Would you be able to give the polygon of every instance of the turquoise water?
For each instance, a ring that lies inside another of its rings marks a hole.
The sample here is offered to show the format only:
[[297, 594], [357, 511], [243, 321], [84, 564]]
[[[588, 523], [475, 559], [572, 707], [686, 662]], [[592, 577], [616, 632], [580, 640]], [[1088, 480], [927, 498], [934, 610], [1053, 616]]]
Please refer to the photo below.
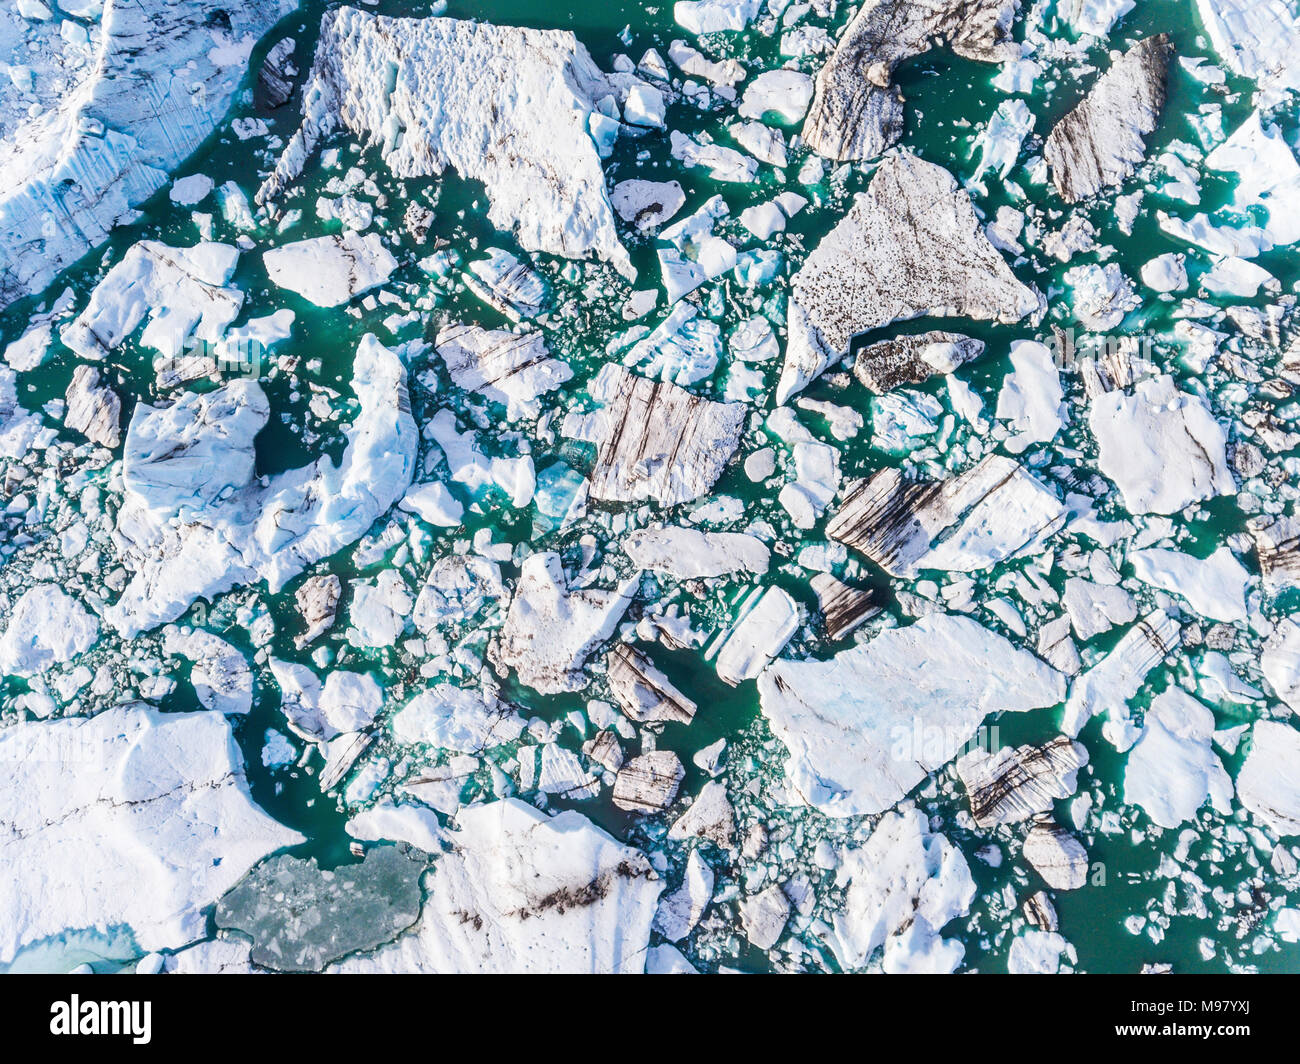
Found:
[[[1135, 971], [1145, 962], [1167, 962], [1184, 971], [1300, 969], [1300, 947], [1266, 940], [1260, 900], [1296, 904], [1253, 845], [1223, 840], [1215, 814], [1201, 813], [1190, 862], [1210, 885], [1246, 895], [1206, 914], [1175, 913], [1158, 939], [1125, 929], [1126, 917], [1162, 909], [1161, 857], [1174, 852], [1180, 831], [1162, 832], [1119, 798], [1124, 763], [1092, 723], [1082, 737], [1093, 759], [1080, 780], [1102, 809], [1118, 813], [1122, 831], [1082, 833], [1094, 870], [1088, 887], [1053, 897], [1081, 971]], [[730, 689], [695, 652], [656, 649], [649, 651], [663, 671], [703, 708], [691, 725], [666, 725], [657, 745], [678, 751], [687, 770], [683, 793], [696, 793], [706, 778], [690, 756], [721, 737], [730, 743], [727, 776], [742, 823], [765, 822], [774, 838], [788, 832], [792, 868], [819, 878], [809, 856], [817, 838], [848, 839], [861, 825], [787, 807], [771, 796], [784, 756], [765, 727], [753, 682]], [[451, 291], [427, 277], [408, 241], [392, 283], [435, 298], [436, 313], [390, 337], [376, 324], [388, 311], [355, 319], [338, 310], [322, 310], [269, 283], [257, 252], [242, 255], [234, 282], [247, 293], [239, 323], [287, 306], [297, 314], [292, 338], [275, 351], [320, 367], [299, 372], [341, 393], [336, 407], [347, 407], [352, 354], [362, 335], [376, 330], [385, 343], [432, 338], [437, 314], [494, 327], [505, 323], [466, 291]], [[966, 180], [975, 173], [974, 136], [1005, 96], [990, 84], [998, 69], [937, 51], [904, 64], [896, 76], [907, 100], [905, 146]], [[975, 855], [991, 838], [956, 823], [965, 798], [949, 767], [913, 795], [966, 855], [980, 889], [971, 914], [946, 928], [966, 946], [967, 967], [1001, 971], [1012, 938], [996, 934], [1009, 919], [1001, 892], [1011, 886], [1017, 907], [1038, 881], [1018, 859], [1015, 828], [993, 833], [1004, 859], [994, 868]], [[236, 724], [254, 799], [276, 818], [310, 837], [297, 852], [330, 865], [351, 860], [340, 798], [321, 795], [314, 770], [261, 767], [266, 730], [285, 730], [270, 672], [259, 667], [255, 710]], [[447, 14], [499, 23], [572, 29], [605, 70], [616, 52], [633, 57], [684, 35], [672, 22], [671, 5], [512, 3], [451, 3]], [[242, 98], [216, 132], [178, 172], [237, 181], [249, 196], [279, 151], [264, 136], [241, 141], [231, 129], [234, 119], [260, 117], [282, 143], [297, 125], [297, 101], [270, 111], [253, 90], [256, 68], [271, 43], [292, 34], [304, 72], [324, 5], [313, 0], [269, 34], [255, 51]], [[771, 244], [783, 252], [782, 278], [754, 291], [724, 279], [703, 288], [710, 314], [726, 327], [760, 309], [779, 325], [784, 316], [784, 280], [840, 218], [871, 169], [846, 167], [814, 189], [810, 206]], [[360, 165], [389, 198], [379, 224], [397, 230], [407, 201], [432, 202], [436, 218], [427, 241], [446, 241], [468, 258], [472, 247], [519, 248], [487, 223], [483, 188], [454, 176], [402, 184], [389, 177], [376, 151], [356, 153], [342, 139], [343, 166]], [[619, 315], [625, 289], [600, 303], [581, 295], [587, 279], [607, 283], [608, 271], [537, 256], [556, 305], [576, 299], [574, 314], [547, 327], [547, 342], [577, 372], [563, 394], [580, 399], [611, 338], [629, 328]], [[666, 134], [620, 140], [605, 168], [610, 185], [632, 176], [680, 181], [688, 196], [681, 218], [721, 191], [733, 215], [792, 186], [805, 151], [793, 151], [785, 182], [765, 165], [753, 185], [720, 185], [670, 159]], [[558, 550], [572, 563], [588, 525], [538, 535], [532, 506], [517, 512], [495, 494], [469, 507], [464, 530], [427, 530], [406, 575], [414, 592], [434, 558], [460, 550], [476, 529], [491, 528], [496, 540]], [[274, 416], [257, 441], [258, 473], [274, 473], [343, 448], [338, 426], [319, 420], [281, 373], [264, 379]], [[1070, 322], [1060, 262], [1016, 264], [1017, 275], [1047, 292], [1052, 310], [1040, 327], [952, 323], [989, 343], [987, 354], [962, 374], [993, 410], [1013, 339], [1045, 338], [1049, 321]], [[57, 280], [45, 301], [70, 286], [80, 307], [102, 273], [140, 238], [189, 245], [199, 236], [188, 210], [172, 204], [164, 190], [142, 207], [142, 217]], [[732, 903], [721, 902], [684, 951], [702, 968], [835, 967], [811, 930], [800, 935], [808, 952], [772, 960], [742, 943]], [[276, 621], [270, 654], [311, 664], [294, 646], [296, 579], [279, 595], [238, 591], [189, 616], [254, 655], [257, 651], [234, 614], [255, 600]], [[1186, 248], [1157, 229], [1152, 209], [1181, 207], [1152, 192], [1130, 236], [1118, 231], [1107, 199], [1087, 213], [1129, 276], [1154, 255]], [[1179, 55], [1213, 58], [1188, 2], [1147, 0], [1121, 22], [1110, 44], [1160, 31], [1171, 33]], [[685, 852], [664, 842], [664, 818], [641, 821], [614, 808], [606, 790], [597, 800], [571, 804], [619, 838], [666, 854], [670, 884], [679, 877]], [[339, 667], [376, 670], [394, 707], [419, 685], [418, 662], [399, 647], [361, 652], [332, 637]], [[1165, 119], [1149, 144], [1152, 158], [1175, 140], [1197, 141], [1186, 115], [1211, 97], [1175, 63]], [[123, 399], [125, 425], [136, 402], [157, 400], [150, 354], [131, 341], [115, 352], [106, 372]], [[1181, 379], [1191, 377], [1172, 338], [1172, 305], [1151, 300], [1116, 331], [1154, 336], [1157, 363]], [[1207, 551], [1244, 527], [1246, 516], [1231, 499], [1219, 499], [1184, 518], [1188, 549]], [[410, 374], [435, 373], [437, 388], [413, 387], [413, 407], [420, 423], [444, 405], [466, 415], [483, 405], [453, 387], [436, 357], [415, 357]], [[76, 361], [57, 341], [49, 362], [20, 380], [20, 399], [31, 410], [64, 394]], [[1096, 74], [1064, 75], [1052, 91], [1028, 99], [1040, 138], [1079, 98]], [[701, 45], [713, 56], [733, 55], [756, 69], [778, 65], [775, 41], [752, 32], [707, 38]], [[291, 205], [303, 209], [304, 219], [281, 239], [299, 239], [338, 229], [316, 219], [311, 206], [331, 175], [311, 161]], [[873, 449], [870, 429], [839, 445], [846, 477], [917, 459]], [[1043, 741], [1059, 731], [1059, 710], [994, 719], [1002, 743]], [[714, 489], [742, 500], [751, 519], [780, 514], [774, 495], [749, 482], [736, 461]], [[559, 721], [596, 693], [546, 697], [507, 681], [525, 716]], [[1092, 455], [1077, 375], [1065, 376], [1073, 420], [1042, 460], [1047, 468], [1067, 446]], [[725, 582], [700, 596], [678, 593], [700, 622], [725, 623], [743, 584]], [[668, 128], [713, 134], [723, 144], [730, 109], [705, 114], [680, 100], [668, 108]], [[385, 793], [439, 754], [399, 750], [385, 737], [368, 757], [392, 759]], [[558, 458], [582, 470], [591, 455], [571, 442], [544, 443], [534, 437], [528, 444], [539, 471]], [[891, 617], [906, 623], [905, 587], [864, 562], [862, 582], [883, 589]], [[816, 605], [803, 572], [775, 561], [770, 579], [814, 614]], [[1231, 131], [1250, 111], [1250, 86], [1230, 76], [1223, 106], [1224, 128]], [[644, 288], [658, 283], [653, 240], [623, 234]], [[1184, 652], [1150, 675], [1135, 707], [1191, 671]], [[987, 192], [971, 189], [975, 204], [990, 219], [1000, 205], [1025, 205], [987, 173]], [[0, 344], [18, 337], [40, 300], [27, 300], [0, 313]], [[840, 389], [824, 378], [805, 395], [869, 410], [862, 388]], [[1296, 257], [1283, 248], [1257, 260], [1288, 288], [1300, 278]], [[1036, 205], [1053, 206], [1054, 196], [1028, 178], [1029, 143], [1010, 176]], [[1206, 173], [1200, 210], [1215, 210], [1231, 195], [1231, 182]], [[1264, 710], [1225, 702], [1214, 707], [1220, 728], [1251, 721]], [[825, 656], [834, 650], [805, 626], [786, 652]], [[358, 573], [349, 548], [313, 571], [374, 577], [377, 566]], [[163, 704], [176, 711], [196, 708], [194, 690], [183, 680]], [[383, 2], [368, 11], [419, 17], [430, 5]], [[147, 640], [125, 649], [106, 637], [97, 655], [156, 653]], [[213, 213], [215, 240], [236, 236], [210, 198], [196, 209]], [[948, 325], [923, 319], [880, 331], [872, 339]], [[493, 796], [486, 768], [471, 781], [463, 800]], [[719, 888], [743, 882], [743, 868], [717, 865]], [[724, 370], [694, 389], [720, 398]], [[845, 7], [827, 25], [835, 35], [851, 14]], [[941, 377], [918, 389], [944, 399]], [[266, 227], [251, 235], [263, 248], [276, 240]], [[1266, 605], [1271, 615], [1296, 605], [1283, 597]], [[1114, 645], [1118, 630], [1093, 641], [1098, 650]], [[778, 360], [764, 366], [769, 388], [776, 383]], [[1089, 58], [1105, 67], [1106, 46], [1097, 44]], [[989, 588], [1014, 562], [980, 578]], [[1125, 516], [1114, 497], [1100, 516]], [[1068, 574], [1053, 570], [1047, 578], [1059, 591]], [[561, 743], [575, 748], [582, 740], [566, 728]], [[1245, 747], [1224, 763], [1236, 775]], [[820, 417], [800, 415], [824, 439]], [[517, 453], [518, 440], [502, 439], [502, 453]], [[1186, 887], [1179, 887], [1175, 909], [1186, 907]], [[805, 540], [824, 540], [824, 521]], [[751, 433], [739, 454], [761, 445]], [[1293, 138], [1294, 109], [1282, 116]], [[979, 621], [1005, 632], [987, 613]], [[818, 59], [799, 61], [811, 73]]]

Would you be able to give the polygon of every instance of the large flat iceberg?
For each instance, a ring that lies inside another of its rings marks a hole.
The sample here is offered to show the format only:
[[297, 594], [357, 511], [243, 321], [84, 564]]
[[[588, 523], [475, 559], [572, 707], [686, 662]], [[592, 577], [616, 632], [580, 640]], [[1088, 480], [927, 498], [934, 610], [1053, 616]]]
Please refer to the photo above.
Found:
[[251, 802], [240, 756], [226, 718], [219, 712], [165, 713], [133, 703], [91, 717], [16, 724], [0, 733], [0, 759], [8, 768], [8, 780], [0, 795], [0, 841], [8, 871], [0, 880], [0, 964], [10, 962], [21, 948], [69, 929], [128, 927], [141, 950], [175, 949], [206, 935], [205, 909], [268, 852], [303, 841], [301, 836], [271, 819]]
[[987, 714], [997, 711], [1015, 712], [1055, 705], [1065, 697], [1064, 677], [1037, 658], [967, 618], [936, 613], [904, 628], [892, 629], [824, 661], [776, 660], [759, 676], [760, 705], [774, 732], [790, 751], [785, 773], [803, 799], [828, 815], [840, 817], [877, 813], [891, 808], [930, 773], [948, 763], [973, 736]]

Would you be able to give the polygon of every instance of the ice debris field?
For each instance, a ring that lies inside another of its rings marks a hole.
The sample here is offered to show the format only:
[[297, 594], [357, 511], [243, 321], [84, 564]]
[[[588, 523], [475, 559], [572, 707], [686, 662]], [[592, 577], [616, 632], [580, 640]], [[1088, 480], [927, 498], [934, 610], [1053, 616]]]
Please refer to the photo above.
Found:
[[1295, 0], [691, 0], [649, 5], [492, 2], [326, 5], [316, 0], [4, 0], [0, 10], [0, 892], [0, 970], [185, 972], [1262, 971], [1300, 968], [1300, 149], [1300, 11]]

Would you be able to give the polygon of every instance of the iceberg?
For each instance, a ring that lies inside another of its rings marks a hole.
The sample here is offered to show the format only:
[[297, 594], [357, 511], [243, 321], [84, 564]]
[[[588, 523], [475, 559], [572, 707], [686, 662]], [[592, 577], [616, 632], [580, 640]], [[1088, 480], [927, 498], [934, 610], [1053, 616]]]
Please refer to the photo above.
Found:
[[977, 891], [964, 854], [944, 835], [931, 831], [928, 818], [917, 809], [887, 813], [863, 845], [843, 851], [836, 880], [847, 886], [843, 911], [835, 915], [829, 942], [842, 969], [861, 969], [883, 945], [882, 961], [885, 972], [915, 971], [952, 972], [961, 964], [965, 949], [957, 940], [941, 938], [940, 933], [949, 922], [967, 913]]
[[84, 67], [84, 77], [20, 130], [9, 132], [0, 143], [0, 172], [5, 175], [0, 192], [0, 307], [46, 289], [61, 271], [105, 241], [113, 227], [136, 219], [135, 208], [169, 183], [169, 174], [196, 150], [225, 115], [241, 81], [253, 46], [275, 23], [296, 9], [296, 0], [251, 0], [222, 9], [218, 19], [211, 5], [194, 0], [105, 0], [93, 60]]
[[258, 204], [270, 204], [281, 196], [328, 134], [343, 129], [379, 149], [391, 171], [402, 179], [437, 176], [451, 168], [465, 178], [484, 182], [490, 202], [488, 219], [498, 228], [512, 232], [522, 248], [577, 259], [594, 253], [631, 279], [636, 274], [617, 234], [599, 156], [588, 125], [599, 101], [610, 95], [625, 97], [639, 79], [602, 73], [572, 33], [499, 26], [449, 18], [388, 18], [345, 7], [330, 9], [323, 17], [315, 58], [302, 91], [303, 121], [255, 198]]
[[1042, 294], [1020, 282], [989, 241], [969, 199], [948, 171], [904, 151], [883, 161], [848, 213], [809, 255], [791, 282], [789, 340], [776, 398], [781, 405], [847, 352], [851, 338], [893, 322], [929, 315], [961, 316], [1009, 324], [1046, 309]]
[[758, 683], [762, 712], [789, 752], [785, 773], [795, 791], [811, 805], [830, 816], [845, 817], [888, 811], [927, 775], [951, 761], [990, 712], [1019, 712], [1056, 705], [1065, 697], [1065, 679], [1056, 670], [966, 617], [935, 613], [903, 628], [888, 630], [825, 661], [776, 660], [761, 673]]
[[133, 703], [89, 717], [17, 724], [0, 731], [0, 760], [9, 767], [9, 784], [0, 795], [0, 827], [12, 873], [0, 878], [0, 964], [9, 962], [23, 946], [71, 928], [128, 926], [142, 950], [176, 949], [206, 935], [206, 909], [267, 853], [304, 841], [301, 835], [275, 822], [251, 801], [239, 753], [226, 718], [219, 712], [165, 713]]
[[514, 798], [460, 809], [451, 838], [452, 849], [437, 860], [428, 884], [428, 895], [421, 918], [413, 930], [386, 948], [340, 961], [332, 970], [351, 972], [518, 973], [632, 973], [644, 971], [650, 933], [663, 884], [642, 852], [621, 844], [575, 810], [550, 816]]
[[126, 436], [123, 471], [126, 493], [114, 537], [131, 577], [119, 599], [104, 614], [111, 625], [128, 637], [180, 617], [198, 597], [211, 598], [234, 587], [265, 579], [273, 592], [314, 563], [358, 539], [376, 519], [404, 495], [413, 475], [418, 435], [410, 410], [405, 368], [398, 354], [367, 334], [360, 343], [354, 360], [352, 385], [361, 409], [355, 421], [344, 430], [348, 443], [338, 464], [326, 455], [310, 465], [272, 476], [264, 484], [254, 478], [253, 438], [267, 420], [270, 407], [259, 385], [241, 379], [208, 394], [188, 393], [170, 407], [137, 406]]

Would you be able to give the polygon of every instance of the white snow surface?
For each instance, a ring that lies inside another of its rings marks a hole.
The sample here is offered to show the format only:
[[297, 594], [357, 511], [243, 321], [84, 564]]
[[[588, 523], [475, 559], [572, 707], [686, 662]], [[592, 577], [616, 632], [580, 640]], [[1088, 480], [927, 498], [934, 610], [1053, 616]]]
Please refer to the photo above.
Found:
[[314, 62], [303, 90], [303, 124], [287, 145], [274, 174], [258, 191], [257, 202], [270, 203], [301, 171], [308, 157], [328, 134], [344, 128], [367, 144], [377, 145], [390, 169], [399, 178], [435, 177], [450, 168], [485, 185], [490, 205], [487, 218], [500, 229], [511, 231], [524, 249], [580, 259], [594, 253], [631, 279], [636, 274], [616, 232], [601, 162], [591, 129], [597, 103], [610, 94], [622, 99], [640, 80], [630, 75], [606, 75], [598, 69], [587, 50], [570, 32], [507, 27], [450, 18], [387, 18], [344, 6], [325, 13]]
[[0, 833], [9, 873], [0, 878], [0, 964], [9, 962], [23, 946], [70, 929], [129, 926], [144, 951], [180, 947], [205, 935], [205, 910], [265, 854], [304, 840], [263, 813], [249, 797], [241, 758], [226, 718], [219, 712], [163, 713], [140, 704], [129, 704], [89, 717], [16, 724], [0, 732], [0, 761], [7, 766], [9, 780], [0, 797]]
[[882, 812], [893, 806], [928, 775], [952, 759], [991, 711], [1018, 712], [1058, 704], [1066, 694], [1062, 674], [966, 617], [934, 613], [906, 627], [888, 630], [825, 661], [777, 660], [759, 678], [760, 705], [773, 730], [789, 751], [785, 774], [803, 799], [828, 815], [840, 817]]
[[1169, 375], [1139, 381], [1131, 395], [1121, 390], [1110, 391], [1092, 401], [1088, 421], [1098, 444], [1098, 464], [1101, 472], [1115, 482], [1130, 513], [1174, 514], [1199, 501], [1237, 490], [1226, 460], [1226, 433], [1202, 398], [1179, 389]]

